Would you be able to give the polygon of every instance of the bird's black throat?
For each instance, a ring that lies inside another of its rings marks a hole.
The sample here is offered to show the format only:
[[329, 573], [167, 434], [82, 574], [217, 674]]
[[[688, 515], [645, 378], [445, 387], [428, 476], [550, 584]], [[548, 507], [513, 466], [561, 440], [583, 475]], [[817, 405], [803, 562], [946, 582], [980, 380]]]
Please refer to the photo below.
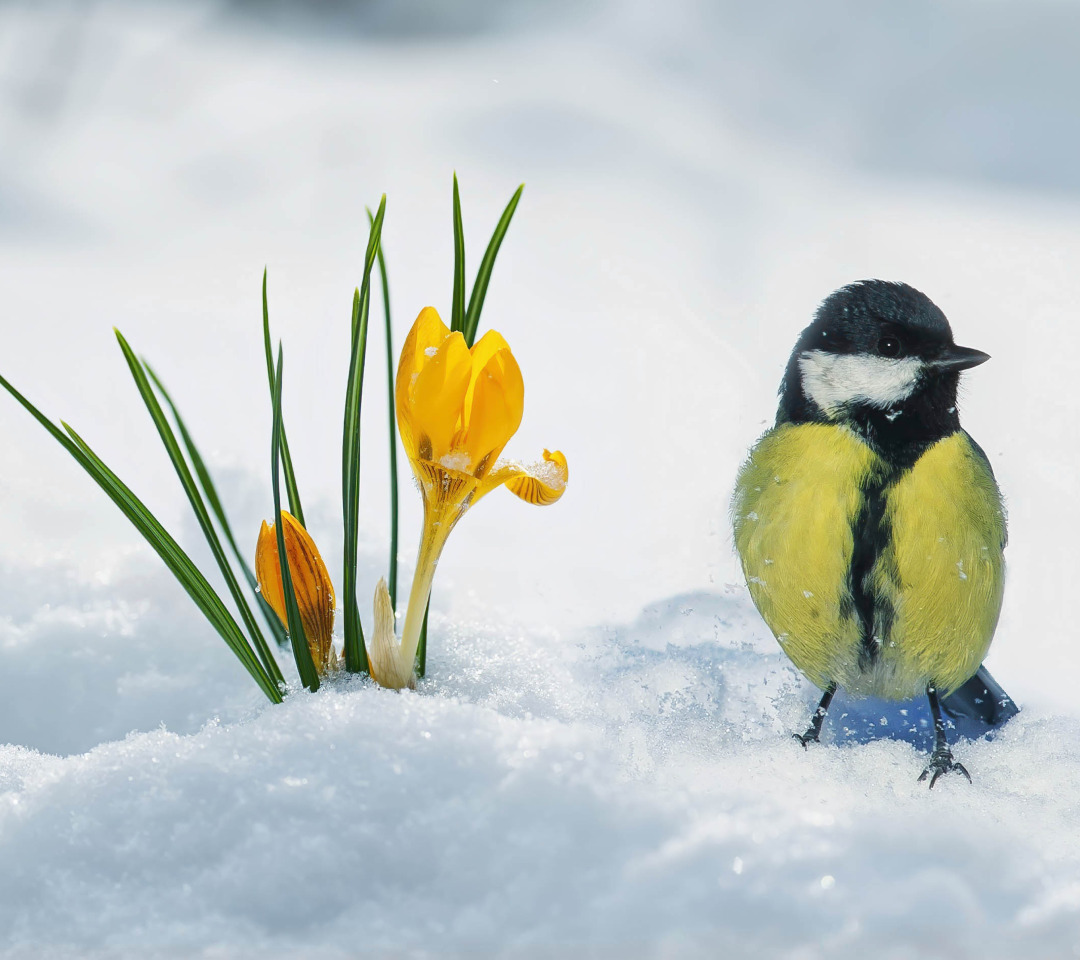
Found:
[[821, 423], [847, 426], [882, 459], [901, 472], [910, 468], [929, 447], [961, 429], [957, 406], [958, 373], [950, 372], [930, 377], [908, 398], [886, 409], [859, 403], [846, 406], [838, 413], [828, 416], [803, 390], [796, 357], [792, 357], [782, 383], [776, 425], [787, 423]]
[[856, 406], [845, 412], [841, 422], [847, 423], [882, 459], [901, 472], [910, 468], [930, 446], [960, 430], [960, 423], [956, 405], [958, 374], [953, 373], [936, 377], [903, 402], [885, 410], [864, 405]]

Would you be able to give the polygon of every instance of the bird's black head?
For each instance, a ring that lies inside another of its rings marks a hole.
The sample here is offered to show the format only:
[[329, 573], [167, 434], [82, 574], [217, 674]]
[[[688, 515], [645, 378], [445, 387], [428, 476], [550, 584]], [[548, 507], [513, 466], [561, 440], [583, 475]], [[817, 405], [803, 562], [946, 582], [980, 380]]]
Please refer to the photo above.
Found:
[[956, 406], [959, 372], [989, 359], [987, 353], [954, 345], [951, 327], [941, 310], [924, 294], [903, 283], [868, 280], [846, 286], [826, 298], [794, 347], [781, 387], [777, 422], [835, 422], [849, 425], [882, 453], [899, 462], [915, 459], [929, 444], [960, 429]]

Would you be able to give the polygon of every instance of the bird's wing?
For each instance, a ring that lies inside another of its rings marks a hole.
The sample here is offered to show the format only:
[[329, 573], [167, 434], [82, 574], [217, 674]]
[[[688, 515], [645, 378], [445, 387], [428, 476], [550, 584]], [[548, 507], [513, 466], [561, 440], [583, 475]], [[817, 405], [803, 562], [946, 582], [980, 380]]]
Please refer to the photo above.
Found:
[[[970, 445], [972, 451], [985, 467], [991, 480], [996, 484], [996, 479], [991, 462], [983, 449], [966, 430], [961, 430]], [[1006, 546], [1008, 541], [1007, 524], [1003, 526], [1002, 550]], [[1005, 514], [1005, 506], [1003, 501], [1002, 505], [1003, 517]]]

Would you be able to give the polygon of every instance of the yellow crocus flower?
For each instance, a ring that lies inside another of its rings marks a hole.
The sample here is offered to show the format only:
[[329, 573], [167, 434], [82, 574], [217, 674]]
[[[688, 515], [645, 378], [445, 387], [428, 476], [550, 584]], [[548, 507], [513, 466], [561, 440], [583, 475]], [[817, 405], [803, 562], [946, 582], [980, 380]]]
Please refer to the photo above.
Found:
[[[332, 641], [335, 607], [334, 589], [326, 567], [311, 536], [295, 517], [283, 510], [281, 516], [285, 546], [291, 577], [304, 631], [317, 672], [322, 676], [338, 665]], [[288, 626], [275, 525], [262, 522], [256, 549], [255, 572], [261, 595], [269, 603], [287, 631]]]
[[413, 669], [424, 613], [437, 563], [450, 531], [470, 506], [503, 483], [519, 498], [539, 506], [556, 502], [564, 492], [568, 477], [567, 461], [561, 452], [544, 451], [543, 462], [533, 468], [497, 459], [521, 423], [525, 390], [520, 370], [503, 336], [490, 330], [470, 350], [460, 332], [450, 332], [433, 307], [421, 310], [403, 346], [395, 384], [396, 413], [400, 436], [423, 497], [424, 525], [400, 646], [395, 653], [392, 610], [377, 598], [375, 635], [368, 653], [373, 677], [383, 685], [397, 688], [412, 684]]

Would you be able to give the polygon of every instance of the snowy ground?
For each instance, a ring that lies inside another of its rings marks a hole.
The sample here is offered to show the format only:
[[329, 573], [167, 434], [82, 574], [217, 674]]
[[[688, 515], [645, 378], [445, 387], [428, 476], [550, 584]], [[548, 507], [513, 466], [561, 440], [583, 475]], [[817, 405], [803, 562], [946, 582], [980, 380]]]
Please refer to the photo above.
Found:
[[[528, 384], [525, 424], [508, 451], [526, 458], [556, 446], [570, 458], [570, 492], [543, 511], [495, 493], [455, 530], [438, 575], [429, 681], [402, 696], [348, 680], [270, 708], [127, 523], [19, 408], [0, 397], [5, 463], [0, 478], [0, 766], [0, 957], [845, 957], [1056, 958], [1080, 955], [1080, 657], [1070, 604], [1078, 581], [1074, 361], [1080, 342], [1080, 215], [1071, 93], [1080, 81], [1080, 11], [1068, 4], [909, 4], [902, 17], [837, 2], [803, 8], [678, 2], [660, 18], [649, 4], [475, 3], [375, 3], [300, 20], [289, 5], [0, 4], [0, 368], [48, 412], [70, 420], [204, 562], [196, 531], [111, 339], [114, 324], [156, 364], [210, 458], [236, 522], [250, 544], [269, 508], [267, 397], [259, 343], [258, 277], [269, 265], [272, 325], [286, 343], [286, 411], [311, 526], [339, 582], [338, 451], [349, 303], [364, 239], [363, 206], [389, 194], [386, 240], [399, 341], [421, 305], [447, 306], [450, 288], [449, 173], [460, 174], [471, 265], [516, 183], [528, 183], [484, 312], [511, 342]], [[994, 355], [964, 382], [964, 423], [990, 454], [1010, 504], [1009, 590], [990, 668], [1025, 710], [993, 739], [959, 743], [975, 781], [917, 785], [927, 742], [925, 707], [837, 701], [823, 747], [803, 753], [787, 734], [804, 722], [815, 692], [788, 667], [747, 599], [730, 546], [726, 499], [741, 456], [774, 413], [775, 387], [791, 343], [821, 296], [868, 275], [908, 280], [949, 314], [959, 341]], [[386, 548], [381, 355], [374, 351], [366, 398], [363, 583], [382, 574]], [[410, 564], [419, 511], [411, 495], [404, 509], [402, 563]]]

